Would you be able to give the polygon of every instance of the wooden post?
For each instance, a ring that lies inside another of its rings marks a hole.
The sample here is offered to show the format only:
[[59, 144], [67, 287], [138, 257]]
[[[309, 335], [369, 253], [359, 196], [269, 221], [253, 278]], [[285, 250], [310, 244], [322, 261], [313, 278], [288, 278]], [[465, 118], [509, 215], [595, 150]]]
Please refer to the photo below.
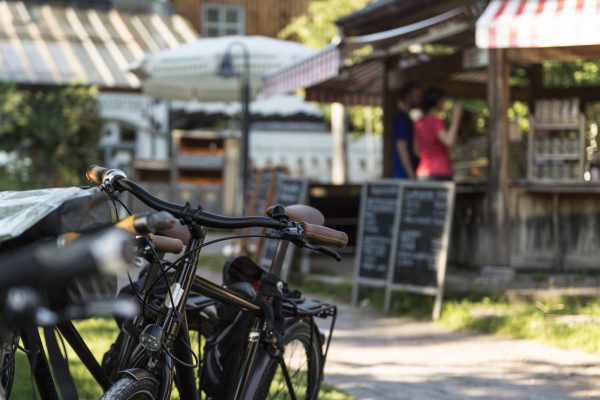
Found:
[[499, 49], [490, 49], [488, 72], [488, 104], [490, 112], [489, 123], [490, 148], [489, 163], [489, 186], [487, 208], [488, 213], [489, 245], [489, 264], [496, 266], [510, 266], [510, 248], [509, 201], [509, 170], [508, 166], [509, 152], [509, 134], [507, 112], [510, 98], [509, 75], [510, 66], [507, 59], [505, 50]]
[[532, 64], [529, 72], [530, 86], [531, 96], [529, 100], [529, 108], [530, 114], [534, 114], [534, 103], [536, 98], [540, 98], [541, 94], [543, 90], [543, 68], [542, 64]]
[[333, 145], [332, 164], [332, 183], [337, 184], [344, 184], [346, 181], [347, 160], [346, 153], [346, 114], [344, 104], [335, 102], [331, 104], [331, 125]]
[[392, 177], [392, 156], [395, 146], [393, 139], [393, 131], [395, 118], [398, 111], [398, 91], [394, 84], [390, 78], [396, 69], [398, 61], [398, 57], [390, 57], [385, 60], [385, 64], [383, 81], [383, 144], [382, 148], [383, 154], [383, 177]]

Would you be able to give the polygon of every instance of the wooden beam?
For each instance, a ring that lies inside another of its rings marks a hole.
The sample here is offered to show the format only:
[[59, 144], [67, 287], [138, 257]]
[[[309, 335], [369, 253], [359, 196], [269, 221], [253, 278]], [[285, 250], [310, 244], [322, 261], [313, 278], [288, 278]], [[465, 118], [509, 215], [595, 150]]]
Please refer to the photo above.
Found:
[[394, 71], [398, 62], [398, 57], [390, 57], [385, 60], [383, 91], [383, 103], [382, 101], [383, 110], [383, 177], [392, 177], [393, 170], [392, 163], [392, 152], [394, 148], [393, 131], [396, 113], [398, 112], [398, 90], [392, 87], [389, 71]]
[[[488, 93], [488, 84], [475, 83], [460, 81], [421, 81], [420, 84], [425, 87], [431, 86], [441, 88], [449, 97], [480, 99], [487, 99]], [[532, 98], [530, 89], [526, 87], [512, 87], [510, 93], [511, 97], [510, 98], [511, 101], [527, 101]]]
[[407, 81], [419, 81], [424, 79], [431, 80], [439, 80], [446, 79], [454, 73], [463, 71], [463, 56], [461, 51], [447, 56], [436, 57], [429, 61], [417, 64], [417, 65], [405, 69], [404, 72]]
[[540, 93], [543, 89], [543, 64], [534, 64], [529, 68], [528, 72], [530, 84], [531, 89], [532, 97], [529, 101], [530, 112], [534, 112], [534, 100], [541, 97]]
[[509, 170], [508, 166], [509, 156], [508, 119], [507, 114], [510, 98], [509, 73], [510, 69], [505, 50], [499, 49], [492, 49], [489, 55], [488, 80], [488, 94], [489, 118], [488, 123], [489, 141], [489, 177], [488, 181], [489, 189], [486, 205], [487, 219], [490, 223], [488, 227], [488, 233], [494, 239], [488, 243], [494, 243], [489, 250], [490, 257], [489, 261], [491, 265], [502, 266], [510, 266], [510, 244], [509, 207]]
[[564, 88], [556, 87], [545, 87], [538, 92], [537, 98], [565, 98], [578, 97], [581, 101], [586, 102], [600, 101], [600, 86], [587, 86], [583, 87]]
[[347, 173], [346, 134], [346, 111], [344, 105], [338, 102], [331, 103], [331, 117], [332, 147], [333, 151], [332, 158], [332, 163], [331, 180], [333, 184], [340, 185], [346, 183]]
[[591, 46], [556, 47], [542, 48], [521, 48], [507, 49], [507, 56], [510, 62], [519, 62], [533, 63], [537, 64], [546, 61], [563, 61], [586, 60], [596, 59], [600, 58], [600, 45], [595, 45]]

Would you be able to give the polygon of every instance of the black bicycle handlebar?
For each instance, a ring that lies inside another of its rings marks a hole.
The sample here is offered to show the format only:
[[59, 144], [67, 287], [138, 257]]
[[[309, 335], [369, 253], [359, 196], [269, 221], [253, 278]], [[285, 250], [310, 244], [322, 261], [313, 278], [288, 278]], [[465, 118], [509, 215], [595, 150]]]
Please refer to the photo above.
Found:
[[87, 179], [96, 184], [104, 184], [106, 180], [110, 180], [110, 182], [117, 191], [128, 191], [145, 204], [154, 209], [160, 211], [167, 211], [177, 218], [194, 222], [211, 228], [226, 229], [234, 229], [256, 227], [261, 227], [275, 229], [279, 229], [286, 226], [277, 220], [267, 217], [258, 216], [242, 217], [229, 217], [213, 214], [205, 211], [168, 202], [160, 199], [154, 196], [132, 181], [128, 179], [122, 171], [93, 165], [87, 168], [86, 175]]
[[134, 260], [134, 250], [129, 236], [125, 231], [118, 229], [110, 229], [97, 234], [84, 236], [74, 241], [66, 247], [59, 247], [56, 243], [48, 242], [21, 249], [17, 252], [8, 255], [4, 255], [0, 261], [0, 291], [16, 286], [27, 285], [45, 285], [65, 281], [94, 272], [100, 272], [110, 274], [124, 273]]
[[194, 222], [211, 228], [226, 229], [234, 229], [256, 227], [279, 229], [286, 225], [272, 218], [259, 216], [241, 217], [228, 217], [210, 213], [205, 211], [168, 202], [160, 199], [152, 195], [135, 183], [127, 178], [122, 178], [115, 181], [114, 185], [131, 193], [145, 204], [154, 209], [168, 211], [176, 217], [184, 219], [190, 219]]
[[[229, 217], [210, 213], [205, 211], [164, 201], [154, 196], [132, 181], [120, 170], [91, 165], [86, 172], [86, 177], [92, 182], [98, 184], [110, 184], [116, 191], [128, 191], [145, 204], [155, 210], [166, 211], [187, 222], [194, 222], [211, 228], [228, 229], [235, 229], [257, 227], [269, 228], [278, 230], [290, 226], [287, 221], [263, 216]], [[315, 243], [343, 248], [347, 245], [348, 238], [345, 233], [322, 226], [303, 223], [302, 227], [306, 234], [306, 238]]]

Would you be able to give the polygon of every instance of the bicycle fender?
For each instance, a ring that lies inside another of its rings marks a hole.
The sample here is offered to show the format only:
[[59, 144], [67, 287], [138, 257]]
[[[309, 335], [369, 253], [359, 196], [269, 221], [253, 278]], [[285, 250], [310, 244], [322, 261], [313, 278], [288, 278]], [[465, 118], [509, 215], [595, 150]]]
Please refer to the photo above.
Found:
[[159, 384], [160, 384], [159, 380], [153, 374], [146, 370], [141, 368], [132, 368], [118, 372], [118, 376], [125, 376], [123, 375], [129, 376], [138, 381], [145, 379], [149, 379]]

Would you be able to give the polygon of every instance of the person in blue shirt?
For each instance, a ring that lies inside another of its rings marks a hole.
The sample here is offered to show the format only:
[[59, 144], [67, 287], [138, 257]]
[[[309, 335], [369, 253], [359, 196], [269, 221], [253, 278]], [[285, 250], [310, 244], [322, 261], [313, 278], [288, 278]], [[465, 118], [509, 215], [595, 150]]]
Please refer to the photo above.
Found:
[[416, 179], [415, 171], [418, 165], [418, 158], [415, 152], [413, 130], [413, 122], [409, 114], [410, 110], [417, 107], [421, 103], [422, 93], [420, 88], [412, 82], [407, 82], [401, 88], [399, 92], [399, 109], [395, 119], [393, 131], [392, 168], [393, 177], [401, 179]]

